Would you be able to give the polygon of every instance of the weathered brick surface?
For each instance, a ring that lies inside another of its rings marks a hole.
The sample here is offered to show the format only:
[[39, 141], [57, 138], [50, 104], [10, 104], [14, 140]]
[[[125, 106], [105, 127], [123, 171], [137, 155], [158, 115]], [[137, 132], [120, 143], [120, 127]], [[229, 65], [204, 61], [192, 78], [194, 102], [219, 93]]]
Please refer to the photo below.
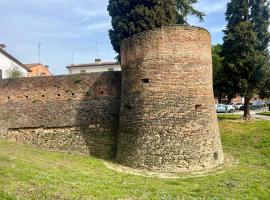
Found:
[[116, 145], [116, 132], [118, 125], [120, 101], [120, 86], [121, 74], [118, 72], [110, 72], [106, 73], [99, 73], [80, 75], [46, 77], [11, 79], [0, 80], [0, 136], [17, 141], [37, 145], [35, 146], [56, 150], [88, 154], [104, 158], [114, 157]]
[[223, 155], [214, 103], [212, 79], [211, 40], [210, 35], [206, 30], [194, 27], [177, 26], [173, 26], [139, 34], [133, 37], [123, 41], [121, 54], [122, 58], [122, 95], [120, 117], [120, 125], [117, 149], [117, 160], [121, 163], [136, 168], [143, 168], [160, 171], [182, 172], [203, 170], [215, 167], [223, 162]]
[[114, 158], [116, 149], [116, 160], [127, 166], [165, 172], [183, 172], [204, 170], [216, 167], [223, 162], [223, 156], [214, 104], [212, 81], [212, 68], [210, 35], [206, 30], [193, 27], [173, 26], [139, 34], [124, 41], [122, 45], [122, 87], [121, 85], [121, 72], [98, 73], [67, 76], [10, 79], [0, 80], [0, 137], [26, 143], [53, 150], [92, 155], [102, 158]]

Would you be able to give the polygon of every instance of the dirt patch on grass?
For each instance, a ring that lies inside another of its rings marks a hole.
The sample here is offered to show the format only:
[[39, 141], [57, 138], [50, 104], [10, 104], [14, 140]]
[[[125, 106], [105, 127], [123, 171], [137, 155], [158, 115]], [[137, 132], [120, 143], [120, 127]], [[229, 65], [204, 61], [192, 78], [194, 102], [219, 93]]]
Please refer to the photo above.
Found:
[[195, 172], [183, 173], [164, 173], [149, 171], [150, 170], [135, 169], [121, 165], [114, 163], [104, 161], [105, 166], [112, 170], [123, 173], [139, 176], [147, 177], [151, 177], [163, 179], [183, 179], [201, 177], [211, 176], [223, 173], [231, 169], [239, 164], [239, 161], [233, 158], [232, 156], [225, 154], [224, 157], [224, 163], [216, 168], [204, 171]]

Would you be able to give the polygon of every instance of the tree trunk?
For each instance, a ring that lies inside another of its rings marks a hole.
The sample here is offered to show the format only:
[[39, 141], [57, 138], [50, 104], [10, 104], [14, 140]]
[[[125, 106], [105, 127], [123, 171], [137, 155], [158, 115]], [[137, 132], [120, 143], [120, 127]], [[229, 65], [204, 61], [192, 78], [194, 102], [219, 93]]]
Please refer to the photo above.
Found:
[[245, 97], [244, 108], [244, 119], [246, 120], [250, 120], [251, 119], [250, 110], [250, 102], [251, 98], [249, 97]]

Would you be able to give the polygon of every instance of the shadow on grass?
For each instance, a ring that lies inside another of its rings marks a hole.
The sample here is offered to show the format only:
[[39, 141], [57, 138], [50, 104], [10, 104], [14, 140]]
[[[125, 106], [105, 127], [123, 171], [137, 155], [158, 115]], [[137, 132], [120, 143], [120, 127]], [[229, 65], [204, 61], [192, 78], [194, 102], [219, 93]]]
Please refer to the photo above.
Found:
[[255, 113], [258, 115], [270, 116], [270, 111], [268, 112]]
[[242, 115], [238, 114], [218, 114], [218, 120], [238, 120], [242, 118]]

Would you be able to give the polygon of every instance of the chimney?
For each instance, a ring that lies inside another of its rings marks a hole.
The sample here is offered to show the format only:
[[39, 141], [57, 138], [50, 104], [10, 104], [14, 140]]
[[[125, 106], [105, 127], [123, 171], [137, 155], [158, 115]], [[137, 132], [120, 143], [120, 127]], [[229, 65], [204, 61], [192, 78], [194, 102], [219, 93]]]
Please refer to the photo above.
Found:
[[101, 59], [97, 58], [95, 60], [95, 64], [102, 64], [102, 63]]
[[4, 50], [5, 50], [6, 46], [5, 44], [0, 44], [0, 48]]

